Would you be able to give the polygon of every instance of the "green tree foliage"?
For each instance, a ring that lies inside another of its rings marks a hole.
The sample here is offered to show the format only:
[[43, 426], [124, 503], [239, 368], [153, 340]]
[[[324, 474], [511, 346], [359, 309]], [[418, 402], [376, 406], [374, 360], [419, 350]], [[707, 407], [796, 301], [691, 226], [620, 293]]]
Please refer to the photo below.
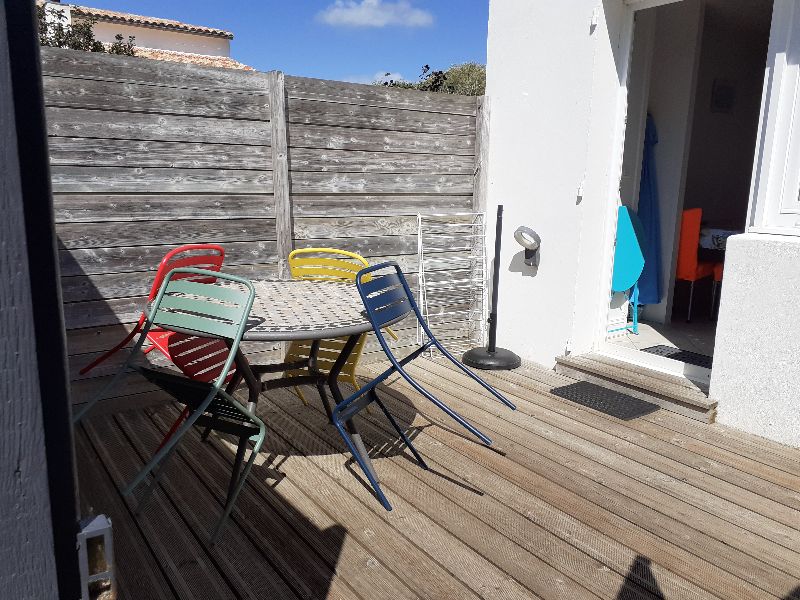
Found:
[[485, 87], [486, 71], [485, 66], [477, 63], [465, 63], [454, 65], [445, 71], [431, 69], [430, 65], [424, 65], [421, 73], [417, 82], [411, 82], [390, 79], [376, 82], [376, 85], [381, 85], [406, 89], [475, 96], [485, 94]]
[[60, 10], [48, 10], [46, 5], [37, 5], [37, 11], [40, 45], [79, 50], [90, 52], [107, 52], [114, 54], [135, 56], [135, 36], [129, 36], [126, 42], [120, 33], [115, 36], [115, 42], [106, 49], [102, 42], [95, 39], [93, 29], [96, 19], [82, 19], [71, 24], [67, 24], [67, 16]]

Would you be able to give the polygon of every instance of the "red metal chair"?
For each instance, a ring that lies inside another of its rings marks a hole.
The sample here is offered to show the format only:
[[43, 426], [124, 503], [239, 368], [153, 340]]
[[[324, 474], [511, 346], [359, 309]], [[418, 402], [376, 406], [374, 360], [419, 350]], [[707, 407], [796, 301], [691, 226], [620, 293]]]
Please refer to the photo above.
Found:
[[[205, 383], [213, 382], [219, 375], [229, 353], [229, 349], [222, 340], [215, 340], [178, 333], [154, 327], [147, 333], [147, 340], [152, 344], [143, 350], [144, 355], [156, 348], [187, 377]], [[221, 269], [225, 254], [223, 246], [215, 244], [187, 244], [176, 248], [166, 254], [159, 265], [148, 298], [148, 304], [156, 297], [163, 282], [168, 273], [177, 268], [191, 267], [217, 272]], [[80, 370], [80, 374], [86, 374], [127, 345], [141, 330], [147, 317], [143, 312], [133, 330], [114, 347]], [[216, 280], [205, 276], [201, 277], [190, 273], [181, 273], [174, 276], [172, 280], [185, 279], [202, 283], [212, 283]], [[171, 436], [188, 414], [188, 407], [176, 421], [161, 443], [160, 448]], [[228, 384], [237, 377], [235, 365], [233, 364], [224, 382]]]
[[[155, 298], [166, 275], [175, 268], [192, 267], [213, 271], [220, 271], [224, 258], [224, 247], [214, 244], [187, 244], [174, 249], [166, 254], [160, 263], [148, 297], [148, 304]], [[121, 341], [114, 347], [81, 369], [79, 374], [84, 375], [109, 358], [129, 343], [142, 329], [146, 316], [143, 312], [133, 330]], [[142, 351], [146, 354], [157, 348], [169, 359], [173, 361], [169, 347], [169, 338], [175, 333], [153, 328], [147, 336], [152, 345]], [[203, 283], [210, 283], [209, 278], [193, 277], [189, 274], [180, 274], [176, 278], [188, 278]]]

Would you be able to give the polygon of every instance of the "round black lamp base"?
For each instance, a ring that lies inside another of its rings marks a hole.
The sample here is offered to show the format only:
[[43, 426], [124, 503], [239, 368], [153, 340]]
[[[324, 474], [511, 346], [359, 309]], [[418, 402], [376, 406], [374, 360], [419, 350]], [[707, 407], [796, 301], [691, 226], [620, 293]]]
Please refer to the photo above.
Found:
[[494, 352], [489, 352], [486, 347], [472, 349], [463, 354], [462, 361], [465, 365], [478, 369], [487, 370], [511, 370], [517, 368], [521, 365], [521, 358], [509, 350], [501, 348], [496, 348]]

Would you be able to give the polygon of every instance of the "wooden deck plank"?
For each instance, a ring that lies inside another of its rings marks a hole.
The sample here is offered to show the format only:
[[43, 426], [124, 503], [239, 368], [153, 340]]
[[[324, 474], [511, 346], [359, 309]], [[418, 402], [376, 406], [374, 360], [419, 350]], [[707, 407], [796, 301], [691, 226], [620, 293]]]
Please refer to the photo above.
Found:
[[[118, 598], [151, 598], [155, 600], [171, 600], [177, 598], [169, 583], [150, 550], [148, 542], [128, 509], [119, 496], [118, 492], [90, 443], [87, 435], [81, 427], [75, 430], [75, 443], [80, 486], [83, 491], [80, 500], [81, 514], [86, 515], [104, 514], [111, 519], [114, 535], [114, 549], [115, 563], [119, 566], [116, 573]], [[139, 568], [127, 568], [134, 565]]]
[[[212, 546], [209, 540], [223, 509], [220, 499], [225, 497], [223, 490], [209, 490], [200, 482], [180, 455], [175, 455], [167, 465], [158, 490], [152, 493], [168, 497], [180, 512], [204, 549], [227, 575], [230, 583], [239, 597], [257, 600], [264, 599], [289, 600], [303, 596], [294, 592], [272, 564], [263, 559], [259, 551], [235, 521], [229, 521], [216, 544]], [[116, 416], [116, 420], [142, 460], [149, 457], [162, 440], [161, 433], [143, 411], [129, 411]], [[223, 488], [226, 482], [224, 477], [219, 482]], [[326, 584], [321, 590], [328, 590]]]
[[[577, 583], [569, 576], [551, 566], [479, 519], [475, 519], [449, 497], [416, 479], [413, 474], [390, 462], [379, 460], [375, 464], [382, 487], [394, 506], [398, 497], [415, 506], [479, 554], [541, 598], [599, 598], [593, 592]], [[333, 447], [342, 446], [341, 438], [328, 422], [325, 414], [317, 408], [301, 407], [286, 394], [271, 395], [272, 402], [283, 409], [289, 415]], [[388, 442], [395, 450], [394, 455], [403, 450], [395, 444], [395, 437], [381, 434], [378, 440], [372, 439], [379, 445]], [[469, 521], [470, 527], [462, 526]]]
[[[376, 409], [357, 418], [394, 511], [386, 512], [367, 489], [310, 389], [307, 408], [287, 389], [265, 394], [259, 409], [268, 426], [268, 441], [217, 548], [207, 545], [208, 533], [219, 515], [233, 457], [231, 442], [213, 435], [205, 445], [195, 430], [187, 434], [151, 503], [138, 518], [116, 488], [131, 478], [177, 412], [171, 405], [90, 419], [77, 432], [84, 513], [95, 507], [114, 517], [122, 597], [185, 598], [328, 598], [337, 600], [459, 598], [560, 598], [782, 600], [796, 596], [800, 577], [799, 522], [793, 522], [800, 490], [794, 451], [716, 427], [696, 426], [687, 419], [657, 412], [626, 421], [565, 400], [551, 391], [573, 381], [545, 370], [527, 368], [515, 373], [488, 373], [487, 379], [509, 395], [520, 407], [515, 413], [496, 405], [477, 385], [443, 364], [419, 361], [412, 371], [425, 385], [495, 440], [494, 450], [483, 447], [400, 380], [383, 386], [382, 396], [434, 470], [420, 470]], [[384, 365], [371, 365], [364, 372], [373, 374]]]
[[[414, 441], [427, 460], [455, 478], [462, 477], [471, 484], [480, 485], [485, 492], [499, 503], [540, 527], [554, 537], [574, 547], [572, 561], [555, 561], [553, 566], [565, 570], [572, 578], [581, 576], [580, 571], [596, 562], [604, 566], [587, 570], [586, 576], [594, 576], [593, 585], [602, 588], [618, 582], [620, 593], [619, 597], [650, 597], [651, 593], [661, 598], [662, 591], [670, 592], [667, 597], [694, 598], [707, 598], [708, 594], [657, 564], [642, 570], [638, 566], [642, 557], [636, 552], [539, 498], [495, 472], [483, 466], [457, 450], [459, 443], [466, 443], [475, 447], [476, 452], [487, 452], [474, 443], [446, 428], [435, 424], [422, 430]], [[524, 527], [514, 527], [506, 534], [520, 543], [529, 544]], [[488, 450], [488, 460], [504, 461], [502, 456]], [[555, 558], [559, 553], [548, 553], [542, 558]], [[614, 597], [614, 593], [602, 592], [602, 597]]]
[[[800, 510], [800, 478], [698, 441], [687, 441], [657, 425], [640, 419], [623, 420], [583, 405], [576, 405], [564, 400], [558, 393], [558, 388], [523, 383], [524, 377], [507, 372], [497, 376], [497, 388], [523, 397], [527, 401], [581, 423], [612, 434], [621, 439], [705, 473], [751, 491], [769, 500], [778, 502], [791, 509]], [[434, 363], [430, 368], [451, 381], [460, 375], [454, 370]]]
[[[180, 598], [236, 599], [236, 595], [220, 572], [216, 564], [207, 554], [192, 532], [186, 525], [174, 506], [156, 493], [150, 503], [142, 512], [137, 520], [150, 543], [157, 561], [162, 565]], [[86, 421], [84, 426], [95, 448], [112, 477], [116, 486], [121, 487], [129, 482], [143, 466], [112, 416], [104, 415]], [[135, 501], [128, 497], [125, 502], [132, 510]]]
[[[386, 512], [360, 478], [356, 479], [353, 475], [358, 469], [344, 452], [344, 443], [340, 442], [335, 446], [325, 441], [326, 431], [313, 430], [300, 423], [292, 415], [275, 406], [275, 398], [281, 396], [290, 398], [288, 390], [277, 390], [269, 394], [273, 402], [264, 403], [259, 409], [266, 421], [272, 423], [275, 432], [289, 442], [329, 476], [360, 499], [368, 510], [394, 527], [397, 535], [403, 535], [432, 560], [436, 561], [480, 596], [499, 599], [539, 597], [472, 549], [458, 537], [463, 533], [449, 531], [415, 504], [393, 493], [392, 500], [395, 511]], [[295, 397], [298, 412], [308, 412], [314, 409], [301, 407]], [[396, 560], [402, 560], [399, 555]]]
[[[500, 481], [499, 477], [487, 477], [488, 472], [459, 455], [455, 458], [451, 454], [438, 460], [426, 458], [432, 470], [421, 469], [408, 451], [398, 452], [403, 444], [379, 410], [373, 410], [358, 422], [365, 440], [372, 444], [376, 454], [385, 459], [376, 462], [382, 486], [402, 486], [396, 471], [383, 468], [387, 461], [416, 478], [425, 486], [452, 500], [469, 514], [468, 520], [479, 520], [522, 548], [549, 564], [601, 598], [611, 598], [624, 586], [630, 561], [621, 566], [621, 570], [615, 571], [551, 533], [522, 512], [516, 512], [492, 496], [492, 489]], [[427, 435], [426, 428], [434, 425], [425, 419], [417, 418], [406, 427], [406, 433], [414, 438], [415, 446], [422, 439], [423, 446], [435, 450], [430, 454], [437, 457], [443, 445]], [[658, 597], [634, 583], [622, 598], [652, 599]], [[313, 405], [317, 413], [311, 426], [323, 427], [327, 421], [321, 407]], [[463, 468], [452, 471], [453, 462], [460, 462]], [[533, 565], [531, 560], [521, 562], [529, 570]], [[505, 486], [512, 486], [507, 481], [501, 481]], [[499, 566], [507, 564], [504, 557]], [[494, 551], [491, 558], [499, 559]]]
[[748, 490], [699, 472], [679, 462], [639, 448], [612, 435], [529, 404], [525, 414], [519, 412], [499, 415], [500, 419], [547, 438], [556, 439], [563, 446], [609, 466], [654, 488], [691, 503], [701, 510], [718, 512], [734, 523], [756, 534], [772, 539], [794, 552], [800, 552], [800, 539], [795, 528], [800, 524], [800, 512], [753, 493]]
[[[726, 557], [724, 564], [726, 569], [738, 566], [739, 575], [745, 577], [759, 566], [760, 560], [793, 576], [800, 575], [800, 556], [773, 541], [749, 534], [741, 528], [724, 519], [724, 515], [710, 512], [699, 513], [696, 507], [672, 497], [647, 485], [631, 481], [630, 477], [593, 460], [576, 454], [557, 445], [545, 443], [543, 449], [538, 451], [549, 459], [558, 460], [565, 468], [557, 480], [566, 482], [572, 475], [572, 471], [576, 471], [609, 488], [639, 502], [632, 514], [625, 517], [635, 522], [638, 511], [648, 512], [647, 506], [652, 506], [675, 520], [661, 529], [659, 534], [675, 541], [676, 545], [692, 546], [692, 537], [685, 527], [697, 530], [714, 539], [720, 541], [722, 545], [701, 537], [699, 546], [694, 546], [694, 552], [703, 559], [710, 554]], [[646, 529], [661, 521], [651, 515], [639, 520]], [[744, 559], [730, 555], [729, 546], [738, 549], [748, 556]], [[511, 399], [524, 404], [528, 400], [510, 393]], [[461, 384], [468, 390], [477, 388], [462, 380]], [[758, 558], [756, 563], [750, 562], [752, 557]], [[428, 382], [427, 375], [423, 375], [422, 380]], [[682, 535], [671, 539], [673, 533]], [[537, 447], [530, 445], [531, 449], [537, 452]], [[436, 388], [437, 382], [432, 382], [431, 386]], [[618, 502], [609, 502], [612, 506]], [[521, 440], [524, 445], [528, 440]]]
[[[547, 491], [546, 499], [591, 526], [600, 527], [616, 539], [701, 587], [711, 586], [711, 590], [720, 597], [759, 598], [764, 597], [764, 592], [727, 573], [699, 556], [688, 553], [678, 544], [670, 544], [663, 538], [651, 534], [634, 521], [625, 520], [608, 513], [622, 509], [616, 504], [628, 505], [628, 518], [640, 510], [635, 498], [647, 494], [647, 487], [624, 476], [614, 476], [612, 470], [603, 468], [602, 464], [586, 460], [548, 441], [546, 436], [536, 436], [498, 419], [487, 425], [485, 415], [457, 397], [454, 391], [448, 398], [448, 403], [465, 417], [479, 424], [513, 460], [510, 464], [506, 461], [494, 462], [494, 470], [537, 495]], [[600, 471], [600, 482], [612, 489], [620, 489], [629, 497], [621, 499], [603, 490], [601, 498], [587, 486], [576, 488], [573, 493], [563, 488], [554, 493], [552, 483], [559, 485], [572, 477], [574, 470], [585, 476]], [[495, 458], [490, 454], [484, 456], [476, 451], [468, 442], [461, 443], [461, 438], [456, 438], [459, 442], [459, 450], [484, 463]], [[443, 422], [439, 415], [414, 400], [414, 409], [423, 411], [426, 416], [436, 422]], [[393, 382], [390, 394], [408, 393], [405, 385]], [[534, 473], [546, 478], [534, 489], [530, 489], [530, 481]], [[425, 381], [435, 393], [440, 392], [429, 381]], [[597, 503], [593, 506], [586, 499], [595, 497]], [[660, 506], [659, 502], [648, 499], [651, 506]], [[443, 425], [449, 426], [448, 420], [444, 418]], [[550, 463], [551, 469], [542, 468]], [[413, 393], [408, 396], [414, 399]]]
[[[685, 451], [679, 454], [686, 464], [695, 464], [700, 470], [721, 466], [714, 463], [721, 463], [756, 478], [743, 483], [750, 489], [754, 491], [762, 488], [761, 494], [795, 508], [800, 508], [800, 476], [782, 470], [732, 451], [680, 433], [652, 420], [643, 418], [621, 421], [617, 417], [583, 406], [577, 411], [571, 410], [567, 413], [575, 419], [591, 419], [598, 416], [612, 423], [623, 423], [625, 428], [644, 434], [628, 436], [629, 441], [640, 442], [657, 451], [664, 451], [664, 445], [650, 439], [661, 440]], [[524, 374], [515, 372], [503, 372], [495, 374], [500, 388], [535, 392], [527, 397], [535, 403], [540, 399], [546, 403], [546, 407], [551, 408], [560, 403], [553, 396], [553, 390], [576, 383], [573, 379], [553, 384], [538, 381], [530, 377], [527, 370]], [[774, 483], [776, 486], [763, 486], [759, 480]], [[693, 460], [696, 456], [705, 457], [709, 461]], [[583, 417], [584, 412], [591, 416]]]
[[[259, 540], [260, 551], [279, 564], [290, 581], [301, 582], [316, 570], [329, 573], [335, 579], [333, 589], [326, 597], [331, 597], [334, 592], [345, 598], [356, 596], [367, 599], [374, 595], [386, 595], [391, 592], [396, 598], [419, 598], [387, 569], [388, 557], [351, 541], [351, 533], [302, 493], [282, 471], [285, 463], [279, 455], [286, 456], [273, 436], [268, 441], [264, 459], [258, 459], [252, 475], [234, 510], [234, 519]], [[222, 495], [232, 465], [235, 449], [228, 443], [212, 436], [207, 444], [201, 444], [198, 432], [191, 432], [179, 451], [204, 483]], [[168, 408], [153, 412], [152, 419], [165, 432], [178, 412]], [[309, 597], [318, 597], [320, 591], [314, 591]], [[321, 558], [325, 560], [326, 566], [318, 566]]]

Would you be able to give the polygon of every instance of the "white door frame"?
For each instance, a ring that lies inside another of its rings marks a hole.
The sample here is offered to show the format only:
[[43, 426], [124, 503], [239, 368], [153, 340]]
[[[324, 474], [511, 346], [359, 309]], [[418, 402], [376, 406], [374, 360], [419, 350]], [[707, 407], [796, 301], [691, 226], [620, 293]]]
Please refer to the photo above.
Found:
[[621, 184], [626, 126], [629, 75], [632, 55], [636, 11], [648, 9], [679, 2], [684, 0], [624, 0], [624, 21], [620, 37], [621, 55], [625, 57], [622, 71], [624, 75], [618, 92], [614, 139], [607, 198], [609, 199], [604, 226], [604, 246], [606, 250], [604, 260], [604, 279], [598, 304], [600, 316], [597, 320], [598, 325], [595, 332], [595, 350], [601, 353], [611, 354], [616, 358], [663, 372], [679, 375], [707, 384], [710, 382], [711, 369], [706, 369], [607, 342], [607, 318], [611, 293], [611, 283], [613, 268], [613, 252], [615, 241], [619, 189]]
[[[756, 233], [800, 236], [800, 0], [774, 0], [765, 78], [749, 202], [747, 229], [748, 233]], [[615, 141], [611, 170], [610, 185], [618, 187], [621, 179], [628, 83], [627, 77], [633, 40], [633, 12], [683, 0], [625, 0], [625, 21], [620, 42], [621, 47], [628, 57], [624, 80], [619, 91]], [[710, 371], [626, 348], [618, 348], [613, 353], [625, 360], [674, 373], [682, 369], [685, 376], [698, 380], [705, 380], [705, 372], [710, 377]], [[604, 226], [606, 251], [603, 294], [598, 300], [599, 311], [605, 316], [610, 295], [614, 240], [616, 232], [616, 206], [609, 206]], [[606, 321], [604, 316], [597, 321], [596, 339], [601, 341], [595, 347], [601, 352], [606, 345]], [[614, 199], [613, 188], [608, 197]]]
[[774, 0], [766, 72], [748, 212], [748, 232], [800, 236], [800, 3], [796, 0]]

